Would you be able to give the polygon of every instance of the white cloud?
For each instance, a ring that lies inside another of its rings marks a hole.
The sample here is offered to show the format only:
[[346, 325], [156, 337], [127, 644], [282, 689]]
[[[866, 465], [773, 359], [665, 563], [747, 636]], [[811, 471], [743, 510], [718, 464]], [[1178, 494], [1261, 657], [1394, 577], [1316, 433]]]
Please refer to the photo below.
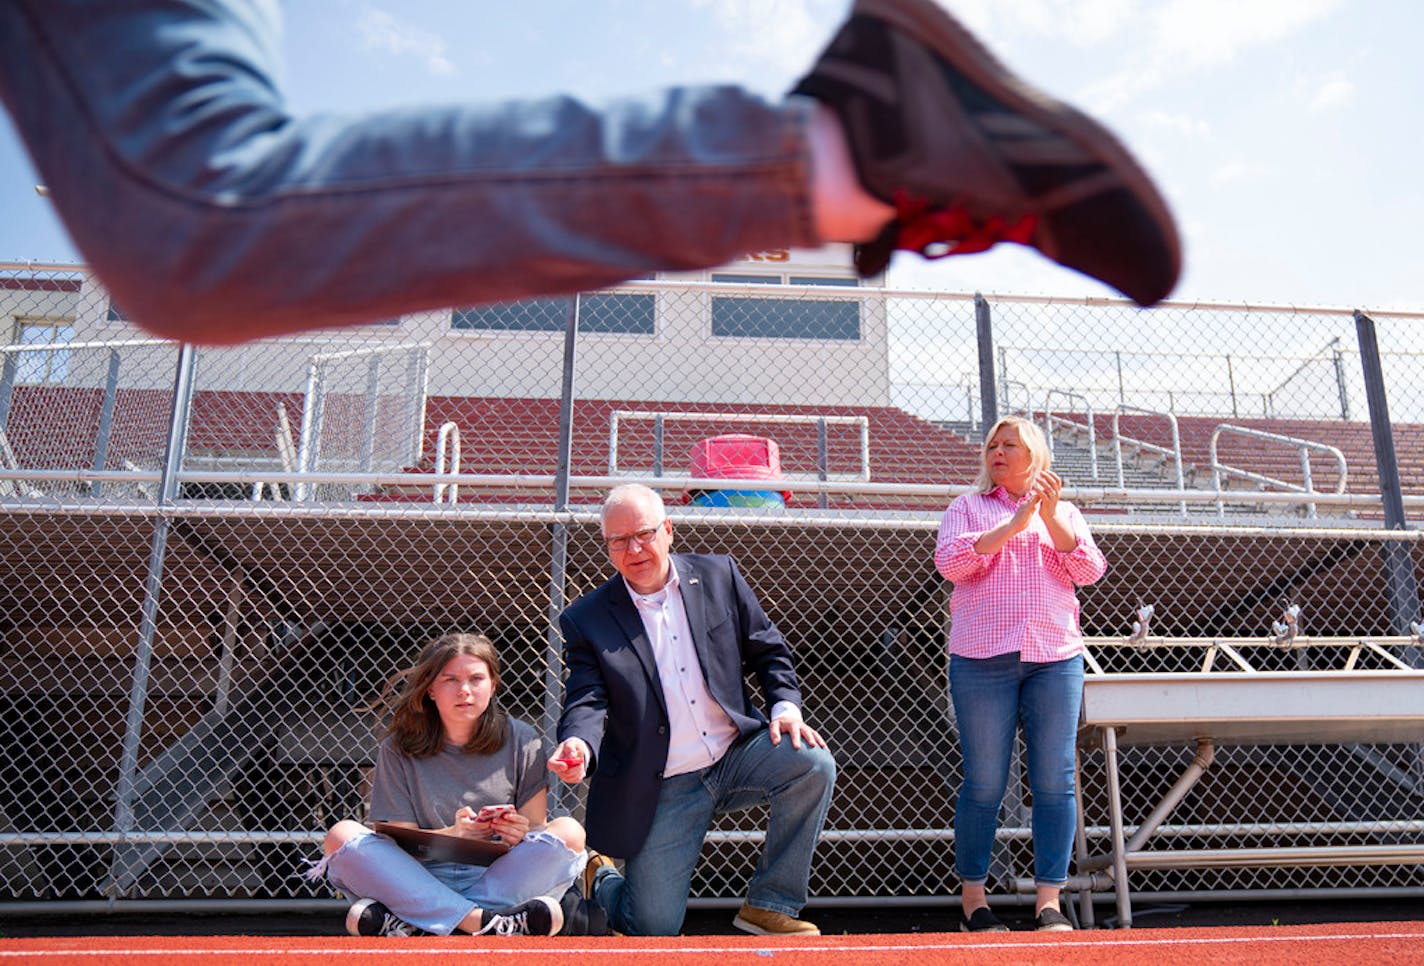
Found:
[[1161, 55], [1185, 60], [1199, 65], [1223, 63], [1254, 46], [1273, 42], [1327, 16], [1341, 5], [1342, 0], [1172, 0], [1155, 12], [1155, 45]]
[[1180, 113], [1172, 114], [1158, 110], [1148, 110], [1139, 115], [1142, 124], [1190, 139], [1209, 139], [1212, 133], [1210, 123], [1202, 118]]
[[1065, 6], [1068, 16], [1066, 20], [1067, 36], [1068, 40], [1078, 46], [1094, 46], [1114, 38], [1138, 16], [1138, 5], [1136, 0], [1079, 0]]
[[798, 77], [808, 67], [845, 13], [845, 4], [826, 0], [779, 0], [775, 4], [761, 0], [694, 0], [694, 5], [709, 10], [732, 45], [731, 53], [742, 63], [753, 65], [759, 73], [770, 69], [786, 78]]
[[1211, 181], [1216, 184], [1227, 184], [1259, 179], [1267, 174], [1267, 168], [1263, 165], [1240, 160], [1236, 160], [1220, 165], [1211, 172]]
[[446, 54], [446, 44], [443, 38], [426, 30], [398, 21], [393, 15], [374, 7], [366, 7], [356, 23], [364, 49], [382, 50], [400, 56], [411, 56], [423, 62], [430, 73], [437, 75], [450, 75], [456, 72], [455, 67]]
[[1109, 40], [1123, 32], [1138, 15], [1139, 0], [990, 0], [939, 0], [972, 30], [982, 35], [993, 47], [1000, 38], [1019, 32], [1055, 37], [1080, 47], [1094, 46]]
[[1319, 81], [1309, 102], [1309, 109], [1313, 112], [1325, 111], [1348, 103], [1352, 100], [1356, 89], [1343, 70], [1332, 70], [1324, 75]]

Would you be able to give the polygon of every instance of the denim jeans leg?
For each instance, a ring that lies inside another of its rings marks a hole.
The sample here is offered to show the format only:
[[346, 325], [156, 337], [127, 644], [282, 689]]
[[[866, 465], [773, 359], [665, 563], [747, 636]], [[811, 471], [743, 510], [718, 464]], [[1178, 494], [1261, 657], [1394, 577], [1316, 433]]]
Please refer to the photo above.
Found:
[[559, 837], [544, 831], [532, 832], [505, 854], [490, 864], [470, 889], [463, 893], [483, 909], [498, 909], [518, 904], [538, 896], [560, 899], [582, 870], [586, 862], [586, 853], [572, 851]]
[[804, 745], [796, 750], [787, 736], [774, 746], [766, 728], [737, 744], [707, 773], [707, 781], [714, 791], [717, 813], [734, 811], [765, 803], [770, 807], [764, 847], [748, 887], [747, 902], [754, 907], [796, 916], [807, 902], [810, 869], [815, 848], [827, 814], [836, 776], [835, 762], [827, 749]]
[[399, 918], [427, 932], [448, 936], [474, 908], [475, 903], [453, 889], [387, 837], [372, 833], [349, 840], [327, 858], [325, 871], [329, 884], [351, 898], [373, 899], [382, 902]]
[[245, 318], [247, 336], [344, 324], [420, 310], [595, 289], [655, 270], [684, 270], [722, 264], [749, 250], [818, 244], [811, 205], [807, 129], [811, 108], [800, 98], [777, 104], [731, 84], [676, 88], [598, 106], [565, 95], [518, 102], [399, 108], [340, 116], [291, 115], [280, 84], [282, 12], [278, 0], [154, 0], [99, 4], [86, 0], [12, 0], [0, 4], [0, 94], [67, 228], [98, 276], [137, 322], [167, 335], [206, 332]]
[[1034, 849], [1035, 878], [1038, 885], [1061, 885], [1066, 881], [1076, 826], [1074, 756], [1083, 690], [1083, 658], [1077, 656], [1056, 662], [1025, 664], [1021, 700], [1021, 714], [1027, 752], [1027, 769], [1032, 798], [1032, 825]]
[[607, 911], [611, 928], [626, 934], [640, 936], [677, 935], [682, 928], [692, 876], [713, 816], [713, 798], [703, 781], [703, 770], [664, 779], [660, 784], [659, 796], [652, 826], [640, 851], [625, 860], [624, 876], [604, 876], [597, 890], [597, 902]]
[[956, 873], [964, 884], [983, 885], [987, 880], [1018, 725], [1019, 709], [1019, 655], [1013, 653], [985, 659], [971, 659], [952, 654], [950, 665], [950, 690], [963, 761], [963, 776], [954, 816]]

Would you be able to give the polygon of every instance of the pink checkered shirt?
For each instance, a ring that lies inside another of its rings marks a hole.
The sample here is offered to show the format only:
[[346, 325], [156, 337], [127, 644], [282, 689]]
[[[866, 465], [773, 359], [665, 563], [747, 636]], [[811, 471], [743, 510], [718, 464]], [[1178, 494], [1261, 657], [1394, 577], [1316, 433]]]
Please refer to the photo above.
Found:
[[1025, 662], [1052, 662], [1072, 657], [1083, 650], [1075, 585], [1090, 585], [1104, 574], [1107, 564], [1078, 509], [1060, 499], [1058, 510], [1077, 538], [1077, 546], [1067, 554], [1056, 550], [1042, 518], [1035, 513], [1028, 528], [1012, 537], [995, 555], [977, 554], [973, 544], [985, 532], [1012, 516], [1018, 504], [1001, 486], [986, 494], [970, 493], [957, 497], [946, 510], [938, 535], [934, 558], [937, 571], [955, 584], [950, 601], [951, 621], [949, 652], [968, 658], [986, 658], [1017, 651]]

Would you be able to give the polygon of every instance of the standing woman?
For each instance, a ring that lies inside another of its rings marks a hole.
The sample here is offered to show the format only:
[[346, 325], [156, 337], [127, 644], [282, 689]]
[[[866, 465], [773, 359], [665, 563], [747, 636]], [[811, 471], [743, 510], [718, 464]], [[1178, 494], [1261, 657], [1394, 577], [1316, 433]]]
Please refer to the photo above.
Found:
[[[414, 666], [393, 676], [384, 686], [379, 703], [392, 713], [386, 736], [379, 747], [371, 788], [370, 819], [479, 839], [499, 838], [513, 847], [486, 867], [415, 859], [389, 838], [351, 820], [340, 821], [326, 833], [324, 858], [306, 875], [313, 880], [324, 873], [329, 883], [357, 901], [348, 912], [347, 930], [355, 935], [449, 934], [453, 932], [547, 935], [570, 931], [560, 902], [586, 862], [583, 826], [568, 816], [547, 821], [547, 776], [542, 741], [531, 724], [509, 717], [495, 700], [500, 688], [499, 658], [491, 642], [483, 635], [449, 634], [427, 643]], [[492, 818], [478, 818], [481, 807], [512, 804], [516, 808]]]
[[1059, 906], [1075, 832], [1074, 751], [1083, 691], [1083, 644], [1075, 586], [1095, 583], [1106, 570], [1106, 560], [1095, 544], [1080, 511], [1058, 498], [1063, 481], [1049, 469], [1051, 458], [1043, 432], [1029, 420], [1012, 416], [999, 419], [987, 434], [976, 491], [956, 497], [943, 516], [935, 551], [936, 569], [954, 585], [950, 603], [950, 688], [965, 769], [955, 815], [955, 867], [960, 879], [964, 932], [1005, 931], [987, 904], [985, 887], [1017, 729], [1023, 727], [1031, 794], [1036, 896], [1036, 929], [1061, 932], [1072, 928]]

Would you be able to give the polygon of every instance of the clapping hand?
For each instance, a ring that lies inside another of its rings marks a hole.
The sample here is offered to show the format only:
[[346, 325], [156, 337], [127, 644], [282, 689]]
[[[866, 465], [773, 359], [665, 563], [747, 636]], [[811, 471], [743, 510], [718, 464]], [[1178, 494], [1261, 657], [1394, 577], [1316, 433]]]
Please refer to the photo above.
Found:
[[1047, 522], [1056, 519], [1059, 497], [1063, 484], [1062, 479], [1050, 470], [1042, 470], [1035, 474], [1030, 485], [1030, 493], [1034, 495], [1038, 514]]

